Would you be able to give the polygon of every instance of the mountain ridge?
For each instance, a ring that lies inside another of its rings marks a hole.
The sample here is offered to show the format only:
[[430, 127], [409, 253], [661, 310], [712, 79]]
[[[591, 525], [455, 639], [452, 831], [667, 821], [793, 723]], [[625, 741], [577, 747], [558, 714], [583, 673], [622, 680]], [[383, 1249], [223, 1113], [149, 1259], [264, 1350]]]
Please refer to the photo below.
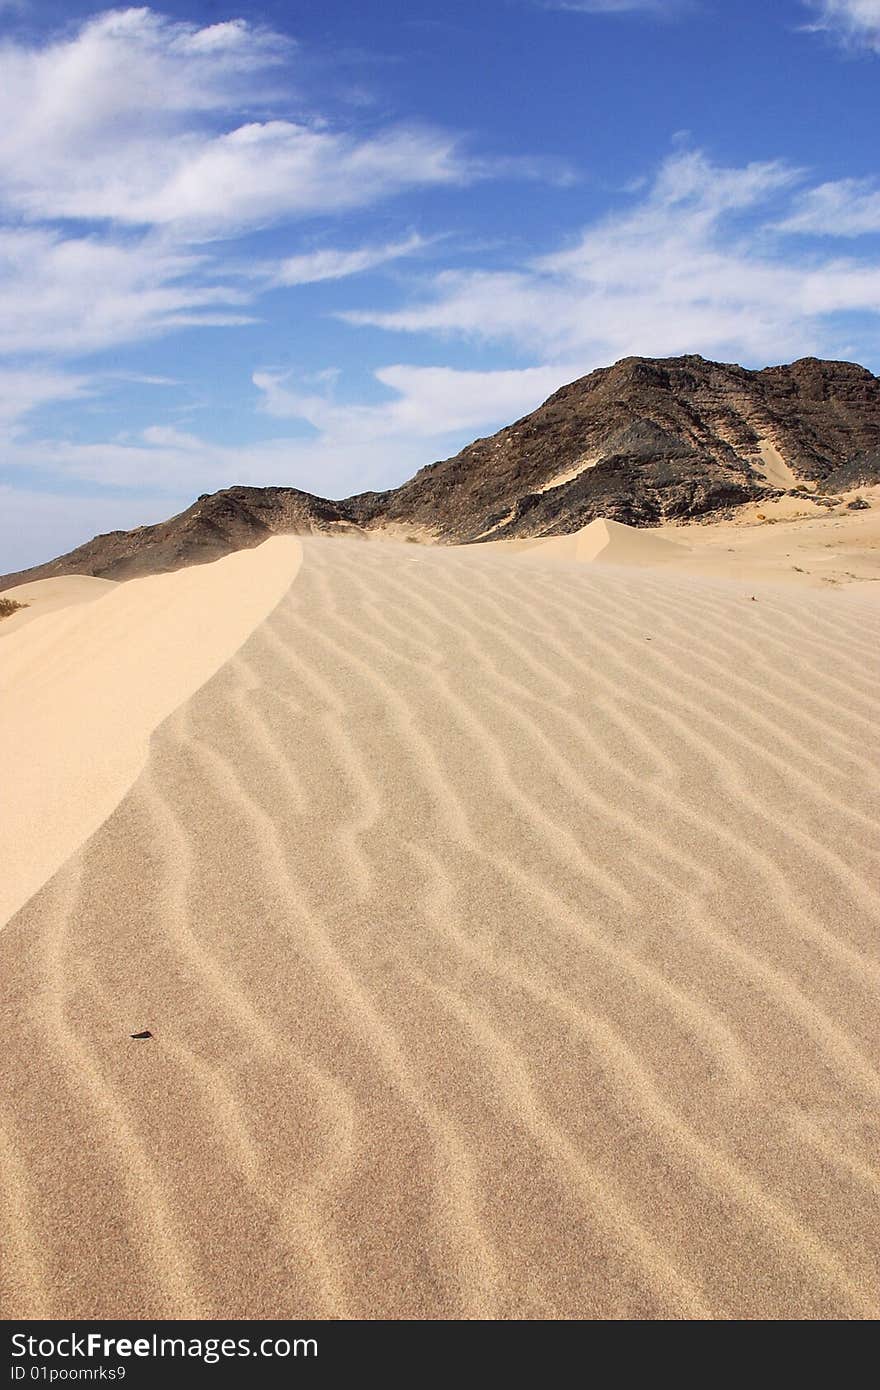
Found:
[[445, 544], [571, 533], [600, 516], [636, 527], [708, 519], [754, 501], [797, 489], [824, 493], [880, 480], [880, 379], [859, 364], [804, 357], [788, 365], [751, 369], [690, 355], [673, 358], [628, 357], [559, 388], [539, 407], [490, 436], [478, 439], [450, 458], [426, 465], [398, 487], [333, 501], [290, 487], [233, 487], [202, 496], [182, 512], [161, 523], [103, 534], [52, 561], [0, 577], [0, 590], [30, 580], [74, 572], [121, 580], [209, 561], [280, 533], [404, 531]]

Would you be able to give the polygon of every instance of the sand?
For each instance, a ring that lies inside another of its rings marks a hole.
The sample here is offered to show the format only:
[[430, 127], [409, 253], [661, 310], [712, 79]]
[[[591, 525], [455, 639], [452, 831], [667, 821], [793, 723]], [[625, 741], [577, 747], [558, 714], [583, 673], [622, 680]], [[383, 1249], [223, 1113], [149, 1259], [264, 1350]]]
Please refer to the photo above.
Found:
[[797, 488], [803, 480], [792, 470], [775, 444], [769, 440], [764, 440], [759, 447], [760, 462], [756, 460], [754, 465], [769, 487], [784, 490]]
[[660, 528], [640, 529], [603, 518], [598, 518], [573, 534], [525, 543], [523, 553], [531, 561], [561, 560], [565, 562], [590, 563], [598, 561], [606, 564], [654, 566], [688, 558], [689, 553], [686, 547], [665, 535], [660, 535]]
[[[523, 556], [533, 560], [673, 568], [688, 574], [816, 588], [843, 587], [880, 581], [880, 486], [844, 494], [840, 504], [828, 509], [809, 498], [782, 497], [740, 508], [730, 521], [636, 528], [600, 517], [575, 533], [559, 536], [482, 542], [480, 550]], [[847, 509], [847, 502], [858, 496], [870, 501], [867, 510], [854, 512]]]
[[[690, 563], [570, 563], [493, 546], [457, 549], [307, 538], [297, 578], [212, 677], [154, 729], [145, 766], [115, 808], [27, 903], [0, 937], [4, 1057], [0, 1117], [7, 1238], [0, 1293], [8, 1317], [876, 1318], [880, 1312], [880, 979], [877, 742], [880, 593], [875, 583], [819, 588], [700, 573]], [[71, 643], [43, 677], [58, 694], [79, 670]], [[116, 593], [78, 611], [81, 645]], [[20, 641], [62, 618], [49, 614], [16, 635]]]
[[116, 587], [114, 581], [83, 575], [67, 575], [24, 583], [5, 593], [24, 606], [0, 622], [0, 638], [5, 637], [19, 628], [48, 613], [95, 600], [104, 596]]
[[146, 764], [150, 736], [160, 723], [223, 665], [280, 599], [296, 572], [301, 554], [297, 540], [285, 536], [208, 565], [122, 584], [81, 576], [36, 581], [7, 591], [9, 596], [30, 605], [0, 625], [0, 780], [6, 790], [0, 834], [3, 872], [0, 882], [0, 924], [4, 923], [107, 817]]
[[[875, 584], [880, 580], [880, 486], [843, 494], [843, 503], [829, 510], [806, 498], [785, 497], [768, 503], [745, 506], [732, 521], [713, 525], [665, 526], [651, 533], [682, 546], [688, 553], [682, 567], [693, 574], [767, 581], [771, 583], [823, 589]], [[849, 512], [846, 503], [857, 496], [870, 501], [869, 509]]]

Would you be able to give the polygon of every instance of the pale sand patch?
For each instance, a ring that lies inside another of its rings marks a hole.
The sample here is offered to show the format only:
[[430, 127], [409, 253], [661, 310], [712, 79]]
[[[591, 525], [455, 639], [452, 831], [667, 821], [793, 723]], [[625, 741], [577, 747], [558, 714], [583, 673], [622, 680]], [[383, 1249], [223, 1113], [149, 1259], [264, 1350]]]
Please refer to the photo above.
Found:
[[530, 559], [550, 560], [555, 559], [585, 563], [598, 561], [611, 564], [652, 565], [685, 560], [689, 554], [685, 546], [659, 534], [659, 530], [652, 528], [635, 528], [604, 518], [598, 518], [573, 534], [543, 540], [526, 552]]
[[520, 556], [531, 561], [571, 563], [595, 563], [644, 566], [666, 565], [672, 562], [685, 563], [690, 555], [688, 546], [675, 538], [677, 528], [636, 528], [605, 518], [597, 518], [579, 530], [565, 535], [546, 537], [530, 537], [482, 542], [469, 550]]
[[83, 603], [88, 603], [100, 598], [116, 587], [115, 581], [81, 575], [66, 575], [29, 582], [4, 591], [5, 596], [27, 605], [0, 622], [0, 638], [48, 613]]
[[685, 545], [689, 553], [685, 568], [696, 574], [806, 587], [873, 586], [880, 578], [880, 487], [860, 489], [843, 494], [844, 503], [858, 496], [869, 502], [869, 510], [848, 511], [844, 505], [830, 511], [808, 500], [787, 498], [755, 508], [745, 508], [732, 522], [659, 528], [658, 534]]
[[307, 538], [298, 580], [230, 661], [155, 732], [144, 772], [110, 818], [0, 936], [4, 1062], [0, 1074], [0, 1143], [9, 1177], [0, 1294], [7, 1317], [703, 1318], [876, 1318], [880, 1313], [880, 991], [877, 722], [880, 706], [880, 588], [819, 592], [697, 576], [677, 568], [529, 561], [499, 547], [427, 547]]
[[482, 542], [486, 538], [490, 537], [494, 533], [500, 530], [512, 521], [516, 513], [514, 509], [510, 509], [502, 517], [491, 526], [479, 534], [477, 539]]
[[[876, 583], [880, 578], [880, 486], [843, 494], [844, 504], [828, 510], [807, 499], [786, 498], [741, 509], [732, 521], [635, 529], [601, 517], [568, 536], [526, 538], [489, 542], [466, 549], [548, 561], [670, 568], [680, 573], [817, 588]], [[844, 503], [857, 495], [871, 503], [867, 511], [849, 512]]]
[[562, 486], [569, 482], [573, 481], [583, 473], [597, 466], [602, 460], [603, 456], [599, 454], [579, 457], [572, 465], [558, 473], [547, 482], [534, 491], [538, 494], [543, 494]]
[[[806, 493], [800, 493], [796, 496], [786, 494], [780, 497], [763, 499], [749, 503], [737, 510], [736, 517], [728, 524], [740, 526], [748, 526], [758, 524], [762, 522], [795, 521], [828, 516], [828, 510]], [[710, 525], [724, 524], [714, 522]]]
[[52, 612], [52, 598], [38, 596], [33, 608], [43, 608], [40, 618], [0, 637], [0, 774], [5, 796], [0, 832], [3, 873], [0, 882], [0, 922], [5, 922], [107, 817], [144, 767], [151, 732], [225, 662], [272, 609], [292, 582], [302, 556], [297, 539], [282, 537], [207, 565], [115, 585], [79, 577], [41, 581], [9, 591], [13, 598], [48, 584], [57, 599], [71, 601]]
[[[761, 462], [753, 464], [769, 487], [785, 490], [797, 487], [805, 481], [798, 477], [787, 463], [775, 444], [768, 439], [761, 442], [759, 450]], [[815, 488], [815, 483], [806, 485]]]

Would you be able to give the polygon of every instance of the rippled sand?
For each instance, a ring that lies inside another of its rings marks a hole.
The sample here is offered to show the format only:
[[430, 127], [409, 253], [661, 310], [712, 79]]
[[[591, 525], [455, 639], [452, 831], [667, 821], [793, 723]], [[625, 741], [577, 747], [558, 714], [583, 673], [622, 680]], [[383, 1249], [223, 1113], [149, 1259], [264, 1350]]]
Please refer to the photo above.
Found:
[[7, 1254], [0, 1282], [6, 1316], [869, 1318], [880, 1316], [880, 907], [877, 715], [880, 615], [875, 586], [832, 592], [751, 586], [664, 569], [564, 565], [498, 552], [310, 539], [290, 590], [232, 659], [154, 733], [146, 768], [115, 812], [13, 920], [1, 939], [4, 1061], [0, 1114]]

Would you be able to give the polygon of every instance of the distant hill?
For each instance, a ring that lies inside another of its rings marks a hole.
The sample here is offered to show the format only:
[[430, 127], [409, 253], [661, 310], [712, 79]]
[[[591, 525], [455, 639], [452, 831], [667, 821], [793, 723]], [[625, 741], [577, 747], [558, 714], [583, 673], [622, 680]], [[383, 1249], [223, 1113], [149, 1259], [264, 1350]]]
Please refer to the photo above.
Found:
[[570, 533], [600, 516], [639, 527], [709, 518], [760, 498], [806, 486], [824, 492], [880, 481], [880, 379], [859, 365], [809, 358], [756, 371], [686, 355], [669, 359], [626, 358], [563, 387], [534, 411], [494, 435], [474, 442], [452, 458], [428, 465], [399, 487], [334, 502], [288, 487], [236, 487], [203, 497], [177, 516], [156, 525], [102, 535], [62, 557], [0, 579], [0, 590], [33, 579], [74, 572], [121, 580], [212, 560], [282, 532], [340, 533], [389, 528], [448, 543]]

